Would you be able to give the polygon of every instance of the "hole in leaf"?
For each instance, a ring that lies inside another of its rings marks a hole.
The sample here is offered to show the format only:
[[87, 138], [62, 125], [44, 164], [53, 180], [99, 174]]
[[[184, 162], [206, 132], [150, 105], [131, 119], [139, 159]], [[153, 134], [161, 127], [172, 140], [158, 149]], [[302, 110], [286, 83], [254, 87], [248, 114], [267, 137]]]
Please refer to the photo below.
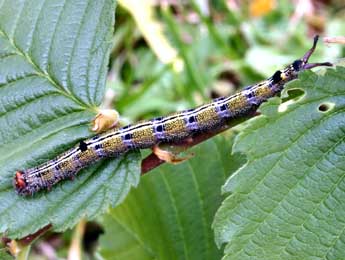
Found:
[[287, 95], [282, 96], [282, 101], [285, 102], [289, 100], [293, 100], [292, 99], [296, 102], [297, 101], [304, 96], [305, 92], [304, 90], [297, 88], [293, 88], [295, 89], [291, 89], [287, 90]]
[[324, 104], [322, 104], [318, 107], [319, 111], [324, 112], [328, 111], [329, 109], [328, 105]]
[[297, 88], [293, 88], [295, 89], [290, 89], [285, 92], [284, 94], [284, 91], [281, 97], [282, 98], [282, 102], [279, 106], [278, 108], [278, 112], [284, 112], [289, 108], [287, 107], [297, 102], [302, 99], [305, 95], [305, 91], [301, 89]]
[[329, 103], [323, 102], [325, 103], [321, 103], [318, 107], [318, 109], [319, 111], [325, 113], [323, 112], [328, 112], [329, 110], [334, 109], [332, 108], [336, 105], [333, 103]]

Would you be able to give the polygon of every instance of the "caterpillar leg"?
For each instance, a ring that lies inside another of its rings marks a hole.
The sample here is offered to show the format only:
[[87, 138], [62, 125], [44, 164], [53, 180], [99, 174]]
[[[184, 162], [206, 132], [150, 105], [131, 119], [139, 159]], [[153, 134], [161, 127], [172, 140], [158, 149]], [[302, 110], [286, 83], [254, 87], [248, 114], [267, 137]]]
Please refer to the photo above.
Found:
[[[177, 154], [181, 152], [181, 147], [177, 147], [171, 146], [168, 148], [172, 148], [170, 152], [170, 150], [160, 148], [159, 145], [155, 145], [152, 149], [153, 153], [161, 160], [165, 162], [173, 164], [177, 164], [189, 159], [193, 157], [194, 155], [193, 153], [189, 153], [185, 156], [180, 156]], [[177, 151], [176, 148], [179, 148]]]
[[99, 133], [108, 130], [117, 126], [119, 122], [119, 114], [116, 110], [110, 109], [99, 109], [98, 113], [92, 121], [92, 131]]

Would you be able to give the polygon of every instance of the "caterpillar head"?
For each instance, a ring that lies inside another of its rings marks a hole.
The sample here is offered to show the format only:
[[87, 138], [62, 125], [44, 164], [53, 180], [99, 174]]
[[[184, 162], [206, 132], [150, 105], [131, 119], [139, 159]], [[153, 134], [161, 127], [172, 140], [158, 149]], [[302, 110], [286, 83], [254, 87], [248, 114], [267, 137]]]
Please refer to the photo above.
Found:
[[317, 63], [308, 63], [310, 56], [314, 53], [319, 37], [318, 35], [314, 37], [313, 45], [312, 46], [305, 54], [301, 59], [295, 60], [292, 64], [288, 66], [283, 70], [276, 71], [274, 75], [272, 77], [273, 83], [277, 84], [284, 83], [293, 79], [297, 78], [299, 72], [303, 70], [307, 70], [315, 67], [322, 66], [331, 66], [333, 65], [329, 62]]
[[21, 171], [17, 171], [14, 177], [13, 184], [17, 192], [17, 193], [21, 194], [22, 192], [26, 190], [27, 184], [23, 176], [25, 174]]
[[293, 72], [298, 72], [302, 70], [305, 70], [320, 66], [332, 66], [332, 63], [328, 62], [318, 63], [308, 63], [309, 59], [314, 52], [316, 48], [316, 47], [319, 37], [317, 34], [314, 38], [313, 44], [311, 48], [312, 49], [309, 49], [301, 59], [297, 60], [294, 61], [290, 66], [291, 70], [295, 71]]

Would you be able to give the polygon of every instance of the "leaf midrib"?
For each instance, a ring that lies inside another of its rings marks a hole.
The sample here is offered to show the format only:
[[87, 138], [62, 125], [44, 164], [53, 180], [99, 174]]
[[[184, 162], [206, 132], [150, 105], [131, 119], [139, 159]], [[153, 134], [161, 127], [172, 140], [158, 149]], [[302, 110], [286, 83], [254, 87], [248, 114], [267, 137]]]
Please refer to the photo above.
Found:
[[[20, 50], [20, 48], [15, 44], [14, 40], [9, 37], [3, 30], [0, 26], [0, 33], [4, 38], [8, 40], [8, 41], [15, 50], [16, 54], [12, 53], [12, 55], [17, 55], [23, 57], [35, 70], [37, 74], [33, 74], [35, 75], [44, 78], [62, 95], [66, 97], [82, 107], [86, 110], [89, 110], [95, 112], [96, 108], [91, 106], [72, 94], [70, 91], [68, 91], [64, 88], [46, 72], [40, 69], [38, 65], [33, 61], [29, 55]], [[25, 78], [25, 75], [24, 77], [21, 78]], [[7, 84], [6, 82], [5, 85]]]

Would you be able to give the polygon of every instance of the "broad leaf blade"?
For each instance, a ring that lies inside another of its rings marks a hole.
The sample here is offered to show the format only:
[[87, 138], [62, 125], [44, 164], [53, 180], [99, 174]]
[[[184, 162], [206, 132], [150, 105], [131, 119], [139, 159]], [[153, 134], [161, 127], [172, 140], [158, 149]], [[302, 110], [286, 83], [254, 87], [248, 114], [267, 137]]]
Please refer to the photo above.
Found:
[[[344, 255], [345, 223], [343, 219], [345, 211], [345, 183], [344, 179], [345, 165], [345, 144], [344, 140], [345, 124], [345, 79], [343, 66], [335, 70], [329, 69], [323, 77], [309, 71], [300, 75], [300, 79], [289, 85], [289, 89], [297, 88], [305, 90], [305, 94], [296, 102], [287, 107], [287, 111], [279, 112], [279, 99], [274, 99], [260, 108], [263, 115], [251, 121], [250, 126], [239, 135], [233, 150], [248, 154], [248, 163], [233, 175], [224, 186], [224, 191], [232, 193], [223, 203], [216, 215], [214, 223], [217, 244], [226, 243], [224, 259], [339, 259]], [[323, 112], [319, 105], [326, 105], [329, 109]]]
[[[147, 260], [158, 259], [152, 251], [144, 245], [145, 241], [141, 241], [134, 233], [125, 226], [121, 225], [111, 214], [107, 214], [103, 219], [102, 223], [105, 228], [105, 235], [101, 237], [100, 242], [100, 252], [101, 256], [105, 259], [134, 259]], [[146, 223], [142, 223], [143, 225]]]
[[1, 248], [0, 249], [0, 259], [5, 260], [11, 260], [15, 259], [5, 250], [7, 249]]
[[139, 175], [138, 154], [134, 153], [117, 160], [106, 160], [79, 173], [75, 181], [66, 181], [54, 187], [51, 192], [41, 192], [32, 197], [23, 198], [15, 193], [12, 183], [15, 171], [35, 166], [54, 157], [80, 140], [93, 134], [89, 130], [89, 122], [95, 114], [95, 107], [100, 104], [104, 91], [106, 73], [114, 20], [115, 3], [111, 0], [92, 1], [78, 0], [50, 0], [46, 1], [36, 0], [0, 1], [0, 177], [0, 232], [6, 232], [7, 236], [19, 238], [32, 233], [50, 223], [55, 230], [63, 230], [73, 225], [82, 217], [92, 218], [109, 207], [121, 201], [129, 190], [130, 186], [138, 183]]
[[[227, 176], [236, 169], [243, 162], [243, 158], [238, 156], [230, 156], [232, 141], [223, 137], [216, 137], [190, 150], [195, 154], [194, 158], [177, 165], [163, 165], [143, 177], [138, 188], [131, 191], [125, 201], [115, 209], [111, 210], [109, 215], [105, 217], [105, 236], [101, 238], [101, 254], [109, 259], [220, 259], [221, 251], [216, 248], [211, 225], [215, 211], [219, 206], [222, 199], [220, 188]], [[136, 257], [140, 252], [141, 258]]]

